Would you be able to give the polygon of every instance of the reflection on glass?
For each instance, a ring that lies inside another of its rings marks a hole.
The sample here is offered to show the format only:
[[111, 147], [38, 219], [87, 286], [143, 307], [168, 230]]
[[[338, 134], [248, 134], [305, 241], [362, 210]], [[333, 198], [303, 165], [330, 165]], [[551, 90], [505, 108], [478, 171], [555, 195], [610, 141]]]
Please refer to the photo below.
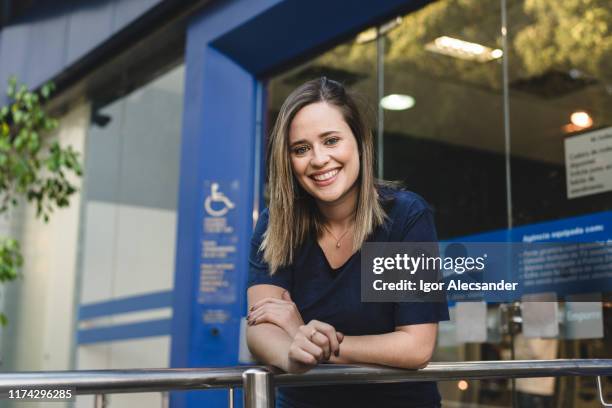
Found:
[[512, 170], [513, 214], [515, 226], [612, 209], [612, 192], [594, 190], [593, 194], [583, 195], [575, 194], [581, 198], [568, 198], [564, 144], [564, 140], [595, 130], [612, 127], [612, 9], [608, 0], [581, 1], [568, 2], [549, 0], [512, 0], [508, 2], [509, 24], [509, 79], [512, 137]]
[[[593, 160], [594, 164], [572, 169], [585, 148], [589, 149], [591, 135], [612, 133], [612, 11], [609, 0], [578, 1], [532, 0], [508, 0], [508, 48], [511, 139], [511, 160], [514, 224], [518, 226], [612, 210], [612, 193], [609, 188], [598, 188], [597, 184], [606, 185], [605, 179], [612, 179], [612, 166], [609, 173], [592, 173], [593, 168], [612, 165], [612, 154], [583, 157], [585, 163]], [[561, 306], [561, 336], [566, 339], [559, 342], [559, 358], [611, 358], [612, 340], [603, 328], [610, 327], [612, 315], [609, 293], [602, 296], [608, 302], [573, 302], [569, 296]], [[546, 406], [560, 406], [577, 407], [597, 405], [595, 385], [582, 379], [560, 378], [537, 390], [521, 382], [519, 402], [528, 407], [537, 399]], [[612, 148], [612, 136], [609, 142], [597, 143], [596, 150]]]
[[[110, 299], [170, 289], [174, 271], [173, 262], [174, 257], [178, 184], [184, 73], [184, 66], [180, 65], [147, 84], [105, 106], [94, 107], [87, 140], [82, 220], [83, 230], [80, 244], [82, 276], [80, 302], [84, 304]], [[94, 361], [102, 368], [107, 362]]]
[[506, 227], [506, 208], [501, 67], [499, 63], [500, 43], [499, 37], [500, 13], [498, 0], [457, 2], [445, 1], [435, 2], [420, 10], [402, 17], [401, 23], [386, 34], [384, 69], [385, 95], [397, 94], [410, 95], [414, 105], [410, 110], [384, 110], [384, 178], [403, 181], [407, 188], [423, 196], [435, 208], [438, 232], [442, 240]]

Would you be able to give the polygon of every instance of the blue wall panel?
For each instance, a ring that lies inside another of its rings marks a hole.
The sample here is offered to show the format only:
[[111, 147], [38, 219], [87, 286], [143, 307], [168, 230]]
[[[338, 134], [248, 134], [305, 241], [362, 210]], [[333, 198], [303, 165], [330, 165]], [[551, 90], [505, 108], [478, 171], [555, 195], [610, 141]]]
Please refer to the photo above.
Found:
[[19, 24], [6, 27], [0, 32], [0, 105], [3, 105], [5, 100], [5, 92], [7, 81], [10, 76], [23, 73], [27, 67], [28, 43], [30, 32], [30, 26], [26, 24]]
[[[0, 90], [4, 90], [7, 79], [12, 75], [17, 75], [21, 81], [32, 87], [38, 87], [48, 80], [54, 78], [81, 58], [156, 5], [160, 4], [163, 0], [95, 0], [89, 1], [57, 0], [55, 1], [41, 1], [34, 6], [31, 12], [0, 31]], [[6, 99], [4, 93], [0, 91], [0, 105], [6, 104]]]
[[381, 21], [418, 8], [430, 2], [430, 0], [421, 0], [347, 1], [343, 0], [325, 1], [320, 0], [302, 1], [293, 0], [280, 2], [263, 13], [247, 21], [241, 26], [213, 41], [214, 46], [225, 51], [231, 58], [251, 72], [257, 75], [286, 64], [293, 59], [337, 41], [342, 38], [355, 34], [367, 27]]
[[160, 2], [160, 0], [114, 0], [113, 32], [116, 32], [129, 24], [152, 7]]
[[[229, 68], [232, 64], [218, 52], [207, 46], [208, 42], [252, 16], [261, 12], [279, 0], [253, 2], [219, 2], [199, 16], [189, 28], [186, 49], [186, 70], [180, 174], [176, 262], [175, 293], [173, 321], [172, 367], [191, 367], [190, 358], [194, 345], [190, 336], [196, 310], [193, 305], [199, 278], [200, 233], [202, 217], [202, 180], [209, 176], [203, 171], [210, 171], [213, 176], [217, 165], [217, 175], [226, 176], [228, 170], [250, 172], [249, 159], [233, 161], [224, 153], [226, 149], [243, 149], [245, 155], [254, 155], [248, 149], [253, 146], [247, 140], [254, 132], [254, 109], [256, 101], [247, 99], [246, 95], [252, 95], [253, 81], [245, 72], [237, 67]], [[232, 103], [221, 84], [238, 93], [237, 106], [245, 106], [241, 116], [227, 104]], [[225, 132], [224, 125], [234, 123], [253, 124], [252, 128], [237, 129], [238, 135]], [[224, 107], [229, 109], [220, 117], [215, 116], [218, 111], [213, 107], [220, 101], [224, 101]], [[253, 205], [248, 203], [238, 203], [243, 215], [251, 219], [248, 208], [241, 205]], [[211, 151], [211, 138], [216, 138], [219, 151]], [[251, 230], [250, 224], [243, 233], [243, 239], [249, 235]], [[207, 122], [216, 123], [217, 129], [205, 127]], [[237, 71], [237, 79], [226, 74]], [[203, 110], [205, 105], [213, 109], [208, 113]], [[177, 397], [184, 401], [182, 392]], [[228, 72], [223, 71], [226, 64]], [[212, 90], [219, 92], [213, 95]]]
[[[206, 48], [201, 56], [187, 56], [187, 66], [196, 59], [203, 61], [202, 76], [188, 72], [188, 82], [195, 76], [203, 80], [188, 85], [192, 95], [186, 98], [186, 118], [185, 129], [192, 129], [194, 124], [200, 126], [195, 135], [185, 130], [183, 137], [192, 140], [194, 136], [201, 139], [192, 145], [184, 145], [181, 169], [191, 173], [197, 168], [197, 178], [189, 177], [190, 186], [182, 178], [179, 202], [179, 234], [177, 252], [177, 274], [175, 286], [175, 297], [172, 354], [172, 367], [220, 366], [237, 365], [238, 359], [239, 322], [245, 307], [243, 295], [247, 266], [246, 254], [248, 247], [252, 223], [255, 116], [254, 112], [256, 83], [251, 75], [225, 56], [212, 48]], [[200, 289], [201, 242], [205, 240], [215, 240], [222, 245], [235, 244], [237, 257], [224, 262], [233, 262], [235, 268], [228, 276], [229, 288], [203, 294]], [[236, 232], [235, 241], [229, 242], [223, 236], [204, 232], [202, 226], [205, 215], [202, 209], [205, 198], [209, 193], [210, 182], [216, 182], [236, 206], [227, 216], [228, 223]], [[202, 393], [182, 393], [173, 395], [174, 404], [193, 406], [212, 403], [222, 405], [227, 403], [227, 394], [224, 390]], [[204, 317], [208, 315], [225, 316], [221, 320], [209, 321]]]
[[25, 72], [19, 78], [27, 78], [27, 83], [31, 85], [44, 83], [49, 77], [48, 72], [61, 72], [66, 63], [67, 38], [69, 14], [69, 10], [64, 5], [63, 9], [60, 4], [55, 12], [46, 14], [42, 11], [33, 16], [30, 25], [30, 31], [28, 43]]
[[75, 61], [82, 57], [102, 42], [110, 37], [113, 31], [113, 21], [114, 3], [104, 0], [96, 0], [87, 2], [72, 12], [69, 18], [69, 25], [68, 29], [66, 62]]
[[79, 330], [77, 334], [77, 344], [81, 345], [99, 343], [104, 342], [121, 341], [132, 339], [138, 339], [148, 337], [164, 336], [170, 334], [171, 322], [170, 318], [153, 320], [142, 322], [112, 325], [114, 326], [85, 329]]

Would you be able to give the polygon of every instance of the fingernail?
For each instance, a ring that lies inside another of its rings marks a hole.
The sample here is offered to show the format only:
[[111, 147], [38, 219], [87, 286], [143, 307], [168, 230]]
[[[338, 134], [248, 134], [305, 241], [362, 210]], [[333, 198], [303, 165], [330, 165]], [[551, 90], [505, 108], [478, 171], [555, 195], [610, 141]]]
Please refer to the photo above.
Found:
[[249, 309], [250, 313], [251, 312], [254, 310], [254, 306], [251, 306]]

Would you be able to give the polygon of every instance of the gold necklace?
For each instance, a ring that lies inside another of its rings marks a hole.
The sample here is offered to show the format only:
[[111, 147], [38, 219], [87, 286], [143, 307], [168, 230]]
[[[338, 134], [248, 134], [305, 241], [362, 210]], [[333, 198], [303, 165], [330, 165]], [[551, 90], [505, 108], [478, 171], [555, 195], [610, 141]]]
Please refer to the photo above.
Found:
[[325, 225], [324, 226], [324, 227], [332, 236], [336, 241], [336, 248], [339, 249], [341, 245], [341, 241], [347, 233], [348, 233], [352, 226], [352, 224], [351, 224], [342, 235], [338, 238], [334, 235], [330, 229]]

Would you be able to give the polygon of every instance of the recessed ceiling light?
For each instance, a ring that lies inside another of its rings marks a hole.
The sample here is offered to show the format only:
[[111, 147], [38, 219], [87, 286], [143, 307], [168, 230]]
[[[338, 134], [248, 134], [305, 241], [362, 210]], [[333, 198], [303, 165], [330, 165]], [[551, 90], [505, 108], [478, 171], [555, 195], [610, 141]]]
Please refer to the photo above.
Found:
[[581, 128], [587, 128], [592, 126], [593, 125], [593, 121], [591, 117], [587, 112], [583, 111], [577, 111], [573, 113], [572, 113], [570, 117], [571, 123]]
[[446, 36], [441, 36], [426, 45], [425, 47], [428, 51], [453, 57], [466, 60], [473, 60], [483, 62], [485, 62], [501, 58], [504, 52], [500, 49], [494, 49], [475, 43], [469, 42]]
[[503, 55], [503, 51], [500, 49], [493, 49], [490, 54], [493, 59], [498, 59], [502, 57]]
[[366, 30], [358, 34], [355, 41], [359, 44], [363, 44], [376, 40], [378, 34], [376, 28], [373, 27]]
[[386, 96], [381, 99], [380, 104], [384, 109], [391, 110], [406, 110], [412, 108], [415, 104], [415, 100], [412, 96], [400, 94], [391, 94]]

